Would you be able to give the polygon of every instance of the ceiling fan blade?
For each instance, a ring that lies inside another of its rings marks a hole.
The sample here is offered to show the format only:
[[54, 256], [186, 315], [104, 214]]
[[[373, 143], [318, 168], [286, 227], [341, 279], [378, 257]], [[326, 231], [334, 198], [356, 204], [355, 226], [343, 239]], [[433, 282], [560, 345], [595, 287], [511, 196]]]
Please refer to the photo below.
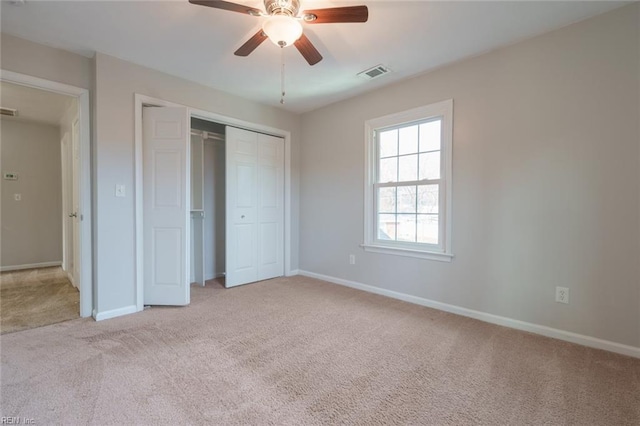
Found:
[[308, 38], [303, 34], [294, 44], [298, 50], [307, 61], [312, 66], [324, 59]]
[[263, 42], [268, 38], [261, 29], [237, 50], [237, 51], [233, 53], [237, 56], [247, 56], [251, 53]]
[[341, 7], [309, 10], [305, 10], [302, 14], [305, 18], [307, 15], [316, 17], [316, 19], [309, 20], [305, 19], [309, 24], [336, 23], [367, 22], [368, 18], [368, 10], [367, 6], [351, 6], [347, 7]]
[[234, 12], [242, 13], [247, 14], [254, 16], [258, 16], [262, 14], [262, 11], [251, 7], [221, 0], [189, 0], [189, 3], [204, 6], [226, 10]]

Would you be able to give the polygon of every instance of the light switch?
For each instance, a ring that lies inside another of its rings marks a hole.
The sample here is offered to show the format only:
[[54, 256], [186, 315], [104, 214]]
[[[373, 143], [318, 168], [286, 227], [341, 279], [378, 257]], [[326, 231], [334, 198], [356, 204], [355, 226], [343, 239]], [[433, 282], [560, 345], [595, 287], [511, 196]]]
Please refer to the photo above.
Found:
[[15, 195], [14, 193], [14, 200], [17, 201], [21, 201], [21, 195], [20, 193], [16, 193]]
[[125, 197], [125, 185], [119, 184], [118, 183], [115, 187], [115, 196], [118, 197]]

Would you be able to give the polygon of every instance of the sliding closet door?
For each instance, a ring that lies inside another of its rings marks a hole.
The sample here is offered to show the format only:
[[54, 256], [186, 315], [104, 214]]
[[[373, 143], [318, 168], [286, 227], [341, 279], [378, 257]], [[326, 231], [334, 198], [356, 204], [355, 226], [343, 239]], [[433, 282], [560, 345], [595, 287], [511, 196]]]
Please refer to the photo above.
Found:
[[258, 268], [258, 281], [284, 275], [284, 149], [284, 142], [282, 138], [259, 134], [258, 139], [258, 192], [257, 196], [258, 206], [258, 252], [257, 256]]
[[226, 286], [230, 287], [284, 275], [283, 255], [284, 225], [283, 191], [284, 179], [284, 147], [283, 139], [231, 127], [227, 127], [226, 132], [226, 273]]
[[226, 133], [226, 266], [225, 286], [230, 287], [251, 282], [257, 281], [257, 199], [257, 134], [252, 132], [227, 126]]

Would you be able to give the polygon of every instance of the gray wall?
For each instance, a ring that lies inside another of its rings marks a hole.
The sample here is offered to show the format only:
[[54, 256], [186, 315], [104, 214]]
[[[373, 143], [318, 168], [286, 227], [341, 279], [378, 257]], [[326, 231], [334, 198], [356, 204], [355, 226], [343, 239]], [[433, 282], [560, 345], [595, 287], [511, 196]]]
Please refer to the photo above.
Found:
[[[635, 4], [515, 45], [472, 58], [395, 85], [302, 115], [300, 269], [358, 282], [497, 315], [640, 347], [640, 226], [639, 51], [639, 5]], [[358, 247], [363, 241], [364, 121], [450, 98], [454, 98], [453, 181], [453, 262], [447, 263], [365, 252]], [[554, 303], [554, 286], [570, 287], [570, 305]], [[349, 266], [348, 254], [356, 254], [357, 264]]]
[[[1, 248], [1, 266], [6, 267], [62, 261], [61, 174], [60, 129], [56, 126], [27, 122], [19, 122], [4, 118], [0, 120], [1, 132], [0, 155], [2, 173], [9, 172], [19, 173], [19, 180], [1, 180], [1, 215], [2, 219]], [[21, 194], [21, 201], [16, 201], [13, 196], [17, 193]]]
[[1, 61], [2, 69], [29, 75], [87, 89], [91, 89], [92, 73], [92, 59], [62, 50], [53, 48], [35, 43], [3, 33], [0, 38], [0, 45], [2, 54]]

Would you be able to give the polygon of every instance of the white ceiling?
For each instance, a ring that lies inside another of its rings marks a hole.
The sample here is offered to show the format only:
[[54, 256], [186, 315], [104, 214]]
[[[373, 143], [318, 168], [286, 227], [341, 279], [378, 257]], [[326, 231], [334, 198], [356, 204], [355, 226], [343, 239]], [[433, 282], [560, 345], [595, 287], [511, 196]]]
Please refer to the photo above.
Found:
[[0, 82], [0, 106], [18, 110], [18, 117], [1, 116], [3, 120], [27, 121], [43, 123], [58, 126], [62, 117], [75, 100], [75, 98], [47, 91], [4, 82]]
[[[287, 101], [283, 108], [293, 112], [302, 113], [462, 59], [528, 38], [596, 15], [628, 3], [609, 1], [493, 1], [386, 1], [372, 0], [354, 1], [302, 0], [302, 9], [364, 4], [369, 7], [369, 22], [362, 24], [305, 24], [305, 33], [324, 57], [323, 61], [311, 68], [293, 46], [285, 49]], [[280, 78], [280, 53], [278, 47], [266, 41], [247, 58], [233, 56], [233, 52], [260, 29], [261, 18], [189, 4], [186, 0], [162, 1], [27, 1], [23, 4], [15, 6], [3, 0], [0, 13], [2, 32], [89, 56], [98, 51], [266, 104], [279, 106]], [[355, 74], [378, 64], [384, 64], [395, 72], [368, 82]], [[262, 8], [261, 0], [236, 0], [245, 5]]]

